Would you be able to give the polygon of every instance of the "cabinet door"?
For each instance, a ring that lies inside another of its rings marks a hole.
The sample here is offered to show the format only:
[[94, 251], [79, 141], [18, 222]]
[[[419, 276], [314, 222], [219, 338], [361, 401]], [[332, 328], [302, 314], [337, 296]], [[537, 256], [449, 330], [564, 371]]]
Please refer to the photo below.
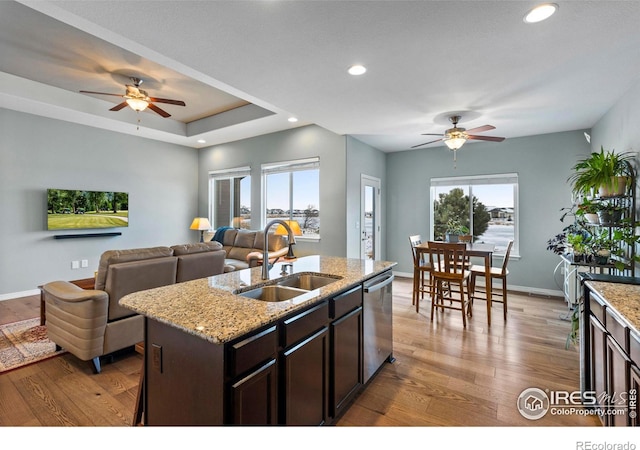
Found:
[[281, 411], [281, 422], [287, 425], [297, 425], [312, 426], [324, 424], [327, 420], [328, 390], [328, 378], [329, 374], [328, 365], [329, 333], [326, 326], [293, 347], [283, 352], [281, 360], [283, 374], [282, 378], [283, 411]]
[[607, 360], [607, 378], [608, 408], [611, 412], [608, 416], [608, 425], [615, 426], [626, 426], [628, 419], [628, 412], [629, 372], [630, 362], [628, 356], [611, 336], [608, 336], [606, 340]]
[[331, 411], [332, 417], [336, 417], [344, 410], [352, 396], [356, 393], [362, 382], [361, 378], [362, 370], [362, 307], [359, 308], [331, 324], [331, 376], [330, 381]]
[[232, 410], [230, 414], [231, 418], [231, 423], [235, 425], [277, 425], [277, 381], [276, 360], [273, 359], [257, 370], [231, 386], [231, 402]]
[[[601, 324], [595, 317], [591, 316], [589, 321], [590, 339], [591, 337], [590, 360], [591, 364], [590, 371], [590, 382], [589, 390], [595, 391], [598, 402], [597, 407], [604, 409], [606, 405], [602, 402], [606, 394], [606, 363], [605, 352], [606, 332]], [[605, 416], [600, 416], [604, 424], [608, 423]]]

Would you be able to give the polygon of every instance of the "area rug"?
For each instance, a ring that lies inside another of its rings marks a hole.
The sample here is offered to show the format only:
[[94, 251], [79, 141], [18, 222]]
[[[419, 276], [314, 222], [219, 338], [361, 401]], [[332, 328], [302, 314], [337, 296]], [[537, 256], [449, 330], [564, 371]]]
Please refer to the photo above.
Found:
[[41, 326], [39, 317], [0, 326], [0, 373], [6, 372], [11, 370], [65, 353], [64, 349], [57, 351], [54, 343], [47, 338], [46, 326]]

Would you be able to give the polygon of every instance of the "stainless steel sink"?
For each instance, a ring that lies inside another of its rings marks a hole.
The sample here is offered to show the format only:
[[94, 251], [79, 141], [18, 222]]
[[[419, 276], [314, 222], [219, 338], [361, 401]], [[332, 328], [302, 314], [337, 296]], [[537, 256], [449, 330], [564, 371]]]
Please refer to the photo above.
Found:
[[308, 290], [314, 290], [332, 283], [338, 281], [341, 277], [317, 274], [295, 274], [287, 277], [277, 283], [280, 286], [285, 286]]
[[263, 301], [270, 302], [278, 302], [292, 299], [308, 292], [307, 290], [299, 289], [294, 287], [275, 285], [269, 285], [239, 293], [237, 295]]

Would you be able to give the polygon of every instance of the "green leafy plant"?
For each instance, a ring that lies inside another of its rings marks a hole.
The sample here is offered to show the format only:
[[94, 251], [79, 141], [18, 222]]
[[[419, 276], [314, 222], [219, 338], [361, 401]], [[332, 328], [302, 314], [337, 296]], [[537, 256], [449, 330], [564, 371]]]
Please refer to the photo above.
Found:
[[633, 170], [631, 163], [635, 158], [635, 154], [630, 152], [616, 153], [613, 151], [605, 151], [602, 146], [600, 152], [592, 152], [589, 157], [579, 160], [573, 167], [574, 173], [566, 180], [571, 183], [574, 193], [588, 196], [592, 194], [592, 191], [597, 191], [602, 187], [612, 190], [617, 190], [619, 182], [618, 177], [627, 177], [632, 176]]
[[463, 225], [462, 224], [459, 219], [451, 219], [447, 222], [446, 229], [446, 234], [457, 235], [464, 235], [469, 233], [469, 228]]

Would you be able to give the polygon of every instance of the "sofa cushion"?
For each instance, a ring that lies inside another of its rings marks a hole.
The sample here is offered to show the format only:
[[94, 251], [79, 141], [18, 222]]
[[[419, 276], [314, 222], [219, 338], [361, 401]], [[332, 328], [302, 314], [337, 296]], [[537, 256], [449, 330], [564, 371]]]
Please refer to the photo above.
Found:
[[233, 247], [254, 248], [254, 245], [256, 238], [257, 231], [239, 230], [236, 235], [233, 245]]
[[157, 258], [113, 264], [109, 265], [106, 285], [104, 290], [109, 294], [109, 321], [128, 316], [135, 315], [134, 311], [119, 305], [119, 300], [126, 295], [143, 290], [174, 284], [176, 279], [178, 258], [173, 257]]
[[178, 260], [176, 280], [179, 283], [196, 279], [203, 278], [220, 274], [224, 272], [224, 264], [226, 253], [221, 249], [222, 245], [220, 245], [220, 249], [213, 251], [206, 251], [195, 253], [175, 255]]
[[136, 249], [114, 250], [105, 251], [101, 256], [96, 276], [95, 289], [100, 290], [105, 290], [105, 282], [107, 273], [108, 265], [126, 262], [171, 256], [173, 255], [173, 249], [162, 246], [157, 247], [143, 248]]
[[173, 251], [175, 256], [206, 252], [213, 251], [222, 250], [223, 247], [222, 244], [216, 241], [210, 241], [208, 242], [196, 243], [179, 245], [175, 245], [170, 247]]

